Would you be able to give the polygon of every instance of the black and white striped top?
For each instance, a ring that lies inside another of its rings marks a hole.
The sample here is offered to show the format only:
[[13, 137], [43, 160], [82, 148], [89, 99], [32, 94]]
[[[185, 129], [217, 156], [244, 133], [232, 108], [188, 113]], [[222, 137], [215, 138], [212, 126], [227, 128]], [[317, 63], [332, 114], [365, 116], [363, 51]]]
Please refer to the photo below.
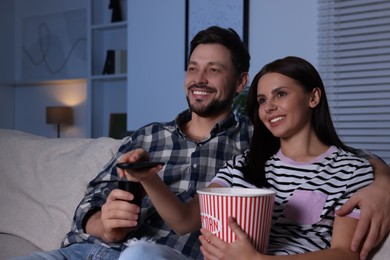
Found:
[[[355, 155], [331, 146], [329, 150], [312, 161], [308, 162], [296, 162], [284, 156], [281, 150], [266, 162], [266, 178], [271, 185], [271, 189], [276, 191], [275, 201], [268, 253], [274, 255], [288, 255], [316, 251], [330, 247], [334, 217], [334, 211], [346, 202], [356, 190], [368, 185], [373, 181], [373, 175], [370, 163], [366, 160]], [[244, 153], [236, 156], [223, 167], [212, 181], [224, 187], [244, 187], [253, 188], [254, 186], [243, 179], [243, 173], [237, 169], [247, 164], [248, 150]], [[349, 216], [358, 218], [360, 212], [356, 208]]]

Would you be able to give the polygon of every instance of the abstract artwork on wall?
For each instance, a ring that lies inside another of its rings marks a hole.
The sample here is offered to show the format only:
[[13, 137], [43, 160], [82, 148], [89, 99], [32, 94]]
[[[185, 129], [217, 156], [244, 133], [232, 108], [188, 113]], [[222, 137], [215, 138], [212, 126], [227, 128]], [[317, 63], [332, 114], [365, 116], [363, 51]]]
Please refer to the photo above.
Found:
[[86, 36], [86, 11], [82, 9], [56, 13], [32, 16], [24, 18], [22, 28], [23, 43], [22, 48], [22, 79], [27, 81], [32, 80], [49, 80], [86, 77], [86, 49], [87, 45]]

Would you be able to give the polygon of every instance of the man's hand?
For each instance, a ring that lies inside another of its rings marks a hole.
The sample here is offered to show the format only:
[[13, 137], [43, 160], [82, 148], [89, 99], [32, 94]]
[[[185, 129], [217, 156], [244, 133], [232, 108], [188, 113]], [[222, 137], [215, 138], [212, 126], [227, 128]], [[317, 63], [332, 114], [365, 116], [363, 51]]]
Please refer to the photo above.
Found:
[[340, 209], [336, 211], [336, 215], [344, 216], [350, 213], [357, 204], [361, 210], [360, 218], [352, 240], [351, 247], [352, 251], [357, 252], [361, 246], [360, 258], [365, 259], [370, 251], [380, 243], [390, 231], [390, 194], [389, 190], [390, 184], [390, 168], [386, 165], [382, 163], [382, 165], [377, 165], [373, 164], [374, 168], [375, 179], [374, 183], [356, 192]]
[[87, 221], [86, 228], [86, 233], [99, 237], [108, 243], [113, 242], [118, 242], [123, 240], [131, 229], [137, 226], [137, 222], [140, 208], [134, 204], [129, 203], [134, 197], [131, 193], [117, 189], [114, 189], [109, 195], [101, 210], [92, 215]]
[[[156, 177], [157, 173], [164, 167], [162, 165], [158, 165], [156, 166], [151, 168], [139, 169], [128, 169], [124, 170], [118, 167], [117, 168], [118, 176], [121, 178], [125, 178], [130, 181], [138, 182], [142, 182], [148, 180], [153, 177]], [[119, 162], [125, 162], [132, 163], [142, 161], [148, 161], [149, 159], [149, 154], [144, 150], [140, 148], [131, 151], [125, 154], [120, 158]]]

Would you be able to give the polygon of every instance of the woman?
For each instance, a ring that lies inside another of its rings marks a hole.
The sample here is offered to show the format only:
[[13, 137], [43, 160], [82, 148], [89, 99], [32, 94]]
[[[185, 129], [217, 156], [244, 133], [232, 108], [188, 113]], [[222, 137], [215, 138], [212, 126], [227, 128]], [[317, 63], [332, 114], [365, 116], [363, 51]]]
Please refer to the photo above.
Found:
[[[331, 258], [358, 259], [358, 254], [352, 252], [349, 248], [357, 222], [353, 216], [358, 216], [359, 211], [355, 210], [350, 216], [344, 217], [335, 216], [335, 211], [357, 190], [369, 184], [373, 180], [372, 169], [367, 161], [354, 155], [351, 149], [342, 143], [337, 135], [332, 123], [323, 83], [318, 73], [310, 63], [298, 57], [288, 57], [269, 63], [256, 75], [249, 90], [247, 110], [254, 125], [254, 132], [250, 150], [236, 157], [220, 170], [212, 182], [222, 186], [269, 187], [277, 192], [270, 237], [268, 255], [294, 255], [294, 259], [327, 259]], [[227, 256], [234, 258], [249, 259], [254, 256], [258, 259], [266, 259], [270, 257], [261, 255], [252, 248], [234, 221], [230, 220], [231, 225], [241, 238], [235, 243], [228, 245], [212, 236], [207, 231], [202, 230], [207, 239], [201, 238], [203, 254], [208, 258]], [[242, 247], [248, 250], [238, 250]]]

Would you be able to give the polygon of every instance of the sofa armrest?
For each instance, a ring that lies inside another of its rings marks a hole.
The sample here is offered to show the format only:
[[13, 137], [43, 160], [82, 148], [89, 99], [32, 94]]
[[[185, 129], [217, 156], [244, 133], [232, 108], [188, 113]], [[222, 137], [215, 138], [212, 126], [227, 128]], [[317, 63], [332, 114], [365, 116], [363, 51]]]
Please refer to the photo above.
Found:
[[0, 209], [1, 213], [0, 222], [0, 233], [10, 234], [25, 239], [45, 251], [59, 248], [62, 240], [70, 230], [75, 209], [82, 198], [88, 183], [102, 170], [104, 166], [116, 153], [121, 141], [110, 138], [89, 139], [85, 138], [47, 138], [12, 130], [0, 129]]

